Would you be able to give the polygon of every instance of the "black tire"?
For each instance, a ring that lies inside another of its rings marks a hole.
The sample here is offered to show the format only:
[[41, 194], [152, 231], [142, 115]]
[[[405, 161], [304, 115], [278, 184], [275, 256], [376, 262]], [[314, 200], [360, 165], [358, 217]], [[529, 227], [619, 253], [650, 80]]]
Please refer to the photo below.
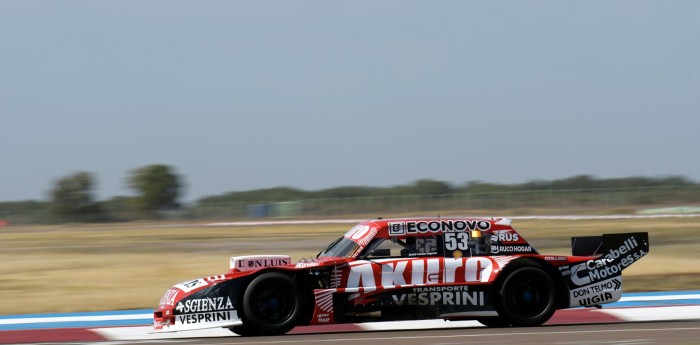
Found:
[[298, 319], [303, 312], [301, 295], [298, 285], [287, 275], [275, 272], [261, 274], [252, 281], [245, 290], [242, 304], [244, 329], [242, 333], [249, 335], [277, 335], [286, 333], [296, 326]]
[[495, 328], [499, 328], [511, 326], [509, 322], [500, 317], [484, 317], [482, 318], [477, 319], [478, 322], [485, 326]]
[[236, 326], [229, 328], [230, 331], [240, 336], [257, 336], [260, 334], [259, 333], [245, 326], [241, 325], [242, 326]]
[[508, 275], [502, 283], [499, 293], [501, 297], [496, 305], [500, 317], [505, 322], [513, 326], [537, 326], [542, 324], [551, 318], [556, 309], [556, 290], [553, 280], [548, 273], [537, 267], [531, 266], [519, 267]]

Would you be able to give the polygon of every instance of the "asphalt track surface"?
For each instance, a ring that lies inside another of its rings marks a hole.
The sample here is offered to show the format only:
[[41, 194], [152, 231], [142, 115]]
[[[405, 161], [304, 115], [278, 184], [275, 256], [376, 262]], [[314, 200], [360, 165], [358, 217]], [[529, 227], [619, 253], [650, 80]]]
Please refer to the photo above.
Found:
[[[216, 338], [179, 339], [137, 341], [118, 341], [119, 344], [134, 344], [165, 345], [180, 344], [184, 345], [215, 344], [223, 345], [228, 344], [291, 345], [300, 344], [333, 345], [355, 344], [408, 345], [434, 345], [487, 344], [491, 345], [510, 344], [547, 344], [570, 345], [607, 344], [623, 345], [650, 344], [674, 344], [685, 345], [700, 344], [700, 320], [688, 321], [646, 322], [569, 325], [556, 325], [526, 328], [483, 328], [439, 329], [412, 331], [381, 331], [344, 333], [298, 334], [269, 337], [240, 337], [236, 336]], [[115, 343], [108, 341], [104, 344]]]

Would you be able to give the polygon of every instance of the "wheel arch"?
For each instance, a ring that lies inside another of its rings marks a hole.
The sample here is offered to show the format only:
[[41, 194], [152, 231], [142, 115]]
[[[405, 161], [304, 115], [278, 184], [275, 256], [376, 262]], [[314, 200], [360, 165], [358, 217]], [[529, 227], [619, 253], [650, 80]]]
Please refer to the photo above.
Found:
[[555, 305], [557, 310], [568, 308], [570, 299], [569, 288], [564, 277], [561, 274], [557, 268], [547, 261], [537, 257], [527, 256], [529, 257], [520, 257], [509, 262], [499, 273], [493, 284], [494, 288], [494, 291], [499, 291], [508, 275], [519, 268], [528, 266], [540, 268], [548, 274], [552, 279], [554, 283], [556, 295]]
[[[237, 297], [237, 305], [242, 306], [244, 296], [246, 290], [252, 281], [259, 276], [269, 273], [280, 273], [288, 276], [298, 285], [303, 299], [302, 304], [303, 309], [302, 314], [298, 321], [298, 325], [308, 325], [313, 315], [315, 304], [314, 294], [312, 289], [306, 289], [310, 268], [292, 270], [286, 269], [282, 269], [275, 267], [265, 269], [262, 269], [252, 274], [242, 277], [246, 280], [242, 284], [239, 294]], [[243, 319], [245, 317], [242, 308], [238, 311]]]

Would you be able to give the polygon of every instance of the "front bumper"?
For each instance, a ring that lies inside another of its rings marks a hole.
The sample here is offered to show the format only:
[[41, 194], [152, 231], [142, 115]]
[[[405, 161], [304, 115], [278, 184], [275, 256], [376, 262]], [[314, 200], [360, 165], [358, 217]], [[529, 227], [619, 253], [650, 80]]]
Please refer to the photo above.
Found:
[[159, 310], [154, 312], [154, 333], [169, 332], [214, 328], [228, 328], [243, 325], [236, 310], [229, 310], [197, 313], [177, 314], [172, 314], [172, 310], [167, 310], [163, 311]]

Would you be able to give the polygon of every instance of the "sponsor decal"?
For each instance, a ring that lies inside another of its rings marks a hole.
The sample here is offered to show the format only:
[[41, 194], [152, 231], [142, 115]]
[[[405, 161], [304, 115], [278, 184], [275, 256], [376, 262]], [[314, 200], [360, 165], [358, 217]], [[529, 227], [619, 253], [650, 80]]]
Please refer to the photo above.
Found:
[[279, 266], [289, 264], [289, 259], [251, 259], [244, 263], [244, 261], [238, 261], [239, 267], [243, 267], [244, 265], [249, 268], [258, 268], [275, 266]]
[[519, 234], [513, 230], [498, 230], [492, 232], [492, 238], [491, 236], [492, 241], [505, 242], [516, 242], [520, 241]]
[[161, 299], [159, 305], [164, 305], [173, 306], [176, 298], [179, 291], [174, 289], [171, 289], [167, 290], [163, 297]]
[[425, 252], [409, 253], [408, 256], [409, 257], [429, 256], [434, 256], [438, 255], [438, 252], [436, 251], [434, 252]]
[[314, 314], [315, 316], [315, 323], [319, 324], [330, 323], [334, 322], [333, 317], [334, 310], [333, 301], [333, 293], [337, 290], [333, 289], [328, 289], [324, 290], [314, 290], [315, 305], [316, 305]]
[[176, 324], [186, 325], [188, 324], [209, 323], [214, 322], [229, 321], [236, 320], [236, 318], [233, 311], [220, 311], [218, 312], [200, 313], [180, 315], [176, 315]]
[[570, 266], [568, 265], [563, 265], [558, 268], [562, 276], [567, 276], [571, 274]]
[[235, 309], [231, 301], [230, 297], [226, 296], [227, 297], [219, 297], [196, 299], [192, 299], [184, 301], [180, 301], [175, 309], [180, 313], [192, 313], [216, 311], [226, 310], [230, 310]]
[[543, 258], [548, 261], [566, 261], [567, 259], [567, 257], [563, 256], [547, 256]]
[[373, 228], [368, 225], [357, 225], [350, 230], [343, 236], [353, 241], [362, 247], [366, 247], [370, 240], [375, 236], [378, 231], [378, 228]]
[[571, 279], [574, 284], [581, 286], [606, 279], [612, 277], [620, 275], [622, 270], [643, 257], [646, 253], [643, 249], [635, 250], [639, 245], [633, 235], [622, 243], [623, 244], [618, 248], [611, 249], [598, 259], [593, 260], [589, 260], [583, 263], [572, 266], [571, 271]]
[[416, 248], [418, 252], [415, 254], [422, 255], [437, 255], [438, 249], [437, 237], [419, 237], [414, 240], [416, 240]]
[[585, 306], [589, 306], [612, 302], [619, 300], [622, 295], [622, 284], [621, 277], [618, 277], [609, 279], [586, 286], [570, 290], [570, 307]]
[[353, 252], [348, 257], [355, 258], [361, 253], [364, 248], [363, 246], [357, 246]]
[[291, 257], [284, 255], [256, 255], [254, 256], [249, 256], [231, 257], [230, 262], [231, 263], [230, 267], [239, 271], [248, 271], [266, 267], [281, 266], [291, 264]]
[[196, 279], [189, 281], [183, 282], [174, 286], [174, 287], [179, 289], [187, 293], [188, 293], [200, 287], [206, 286], [209, 284], [203, 279]]
[[225, 275], [215, 275], [217, 276], [212, 276], [204, 278], [205, 280], [211, 284], [213, 284], [226, 280]]
[[614, 300], [613, 295], [611, 292], [604, 292], [604, 293], [593, 295], [579, 300], [579, 304], [580, 306], [584, 306], [600, 304], [608, 302]]
[[296, 264], [295, 268], [307, 268], [320, 266], [320, 263], [318, 262], [301, 262]]
[[470, 237], [468, 232], [462, 232], [458, 233], [448, 233], [444, 234], [444, 241], [445, 249], [449, 251], [460, 250], [465, 251], [469, 250], [469, 241]]
[[346, 284], [347, 288], [374, 288], [378, 285], [388, 286], [422, 284], [426, 285], [444, 283], [477, 282], [488, 282], [494, 270], [493, 261], [485, 257], [472, 257], [468, 258], [446, 258], [441, 260], [437, 258], [421, 259], [387, 259], [368, 261], [358, 261], [351, 263]]
[[491, 249], [490, 253], [494, 254], [505, 253], [533, 253], [533, 248], [529, 245], [491, 245]]
[[397, 236], [420, 233], [459, 232], [478, 230], [485, 231], [491, 229], [491, 223], [487, 221], [477, 220], [438, 220], [434, 221], [412, 221], [388, 222], [389, 236]]
[[586, 296], [604, 291], [616, 290], [620, 290], [622, 284], [621, 280], [617, 278], [613, 278], [587, 286], [571, 290], [572, 297], [576, 298]]
[[370, 226], [366, 225], [358, 225], [354, 227], [346, 234], [347, 239], [348, 238], [354, 240], [359, 240], [365, 237], [370, 230]]
[[333, 293], [336, 291], [332, 290], [314, 290], [314, 295], [317, 307], [321, 310], [326, 313], [333, 313]]
[[391, 296], [394, 303], [399, 306], [403, 306], [410, 305], [414, 306], [439, 305], [478, 306], [485, 306], [484, 291], [468, 291], [468, 286], [451, 286], [449, 287], [429, 287], [413, 288], [411, 293], [395, 294]]

